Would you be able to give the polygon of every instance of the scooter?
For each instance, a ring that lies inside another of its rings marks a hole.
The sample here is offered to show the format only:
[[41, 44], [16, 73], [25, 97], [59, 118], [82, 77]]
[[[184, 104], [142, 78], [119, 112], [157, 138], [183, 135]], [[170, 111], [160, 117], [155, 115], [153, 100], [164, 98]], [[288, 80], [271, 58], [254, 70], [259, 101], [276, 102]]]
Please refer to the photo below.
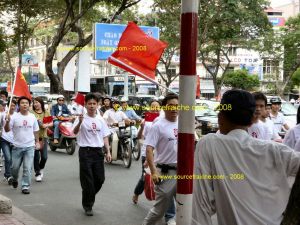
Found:
[[59, 148], [62, 149], [66, 149], [67, 154], [72, 155], [74, 154], [76, 147], [76, 136], [73, 132], [73, 123], [72, 123], [70, 118], [66, 117], [59, 117], [56, 119], [60, 120], [59, 127], [59, 129], [60, 135], [58, 144], [53, 143], [54, 139], [54, 130], [51, 129], [47, 129], [48, 143], [50, 147], [51, 151], [56, 151], [58, 147]]
[[131, 130], [130, 128], [129, 133], [126, 129], [125, 122], [123, 121], [118, 123], [116, 127], [118, 127], [118, 132], [114, 132], [109, 139], [110, 141], [112, 161], [122, 160], [125, 168], [130, 168], [132, 160], [132, 155], [131, 142], [130, 144], [131, 138]]

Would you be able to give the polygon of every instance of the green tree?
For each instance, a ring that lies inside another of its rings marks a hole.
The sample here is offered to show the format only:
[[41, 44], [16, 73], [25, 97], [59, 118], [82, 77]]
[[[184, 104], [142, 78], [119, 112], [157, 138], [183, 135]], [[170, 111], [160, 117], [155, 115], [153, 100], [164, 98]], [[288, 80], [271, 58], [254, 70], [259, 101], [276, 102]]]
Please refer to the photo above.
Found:
[[[51, 93], [64, 93], [62, 82], [62, 78], [64, 70], [68, 63], [80, 50], [80, 49], [89, 44], [92, 40], [93, 35], [89, 32], [84, 32], [83, 28], [80, 23], [78, 25], [78, 20], [89, 14], [93, 9], [96, 5], [103, 11], [107, 11], [106, 5], [110, 9], [114, 10], [113, 14], [108, 18], [102, 18], [103, 20], [100, 19], [100, 21], [111, 23], [123, 12], [127, 9], [137, 4], [141, 0], [115, 0], [111, 1], [107, 0], [98, 0], [82, 1], [82, 8], [80, 13], [78, 10], [78, 0], [62, 0], [63, 12], [60, 17], [61, 18], [58, 23], [56, 32], [51, 41], [51, 43], [47, 49], [47, 51], [45, 63], [46, 73], [50, 80], [51, 88]], [[57, 63], [58, 71], [56, 75], [53, 71], [53, 62], [55, 54], [59, 45], [69, 32], [73, 32], [76, 36], [76, 40], [74, 46], [64, 57], [61, 61]]]
[[[234, 47], [248, 49], [261, 50], [259, 46], [264, 35], [271, 31], [271, 26], [263, 9], [269, 4], [267, 0], [242, 0], [238, 1], [232, 0], [200, 0], [199, 13], [199, 56], [204, 66], [212, 77], [216, 96], [218, 95], [222, 85], [224, 77], [230, 65], [229, 51]], [[221, 79], [220, 86], [217, 82], [217, 78], [218, 74], [221, 74], [220, 81]]]
[[160, 62], [164, 67], [163, 71], [157, 69], [157, 72], [168, 88], [172, 82], [179, 76], [179, 73], [173, 69], [171, 69], [172, 65], [172, 61], [174, 57], [179, 55], [180, 43], [180, 13], [181, 7], [180, 0], [165, 0], [163, 1], [159, 0], [155, 0], [154, 3], [150, 21], [153, 23], [148, 25], [155, 25], [159, 27], [161, 32], [160, 33], [160, 40], [165, 41], [168, 45], [163, 54], [160, 60]]
[[[288, 84], [289, 84], [295, 73], [300, 66], [300, 31], [299, 33], [300, 27], [300, 14], [297, 15], [299, 16], [289, 18], [281, 31], [281, 35], [278, 37], [281, 42], [281, 45], [284, 50], [283, 53], [284, 66], [283, 64], [284, 83], [282, 87], [283, 91]], [[297, 71], [296, 75], [299, 74]]]
[[254, 88], [259, 87], [260, 83], [257, 75], [253, 75], [249, 74], [247, 70], [235, 70], [237, 71], [227, 72], [224, 77], [223, 82], [224, 85], [229, 87], [241, 89], [249, 91], [252, 91]]
[[[10, 19], [1, 21], [0, 25], [6, 29], [10, 34], [6, 34], [4, 38], [8, 43], [5, 47], [7, 51], [13, 51], [15, 47], [17, 48], [18, 64], [20, 66], [22, 66], [22, 55], [26, 50], [29, 38], [32, 37], [34, 31], [38, 26], [42, 22], [48, 19], [54, 15], [58, 15], [59, 11], [57, 8], [57, 2], [60, 0], [51, 0], [47, 1], [41, 0], [6, 0], [0, 3], [0, 13], [4, 17], [8, 15]], [[7, 53], [7, 56], [14, 56], [10, 53]]]

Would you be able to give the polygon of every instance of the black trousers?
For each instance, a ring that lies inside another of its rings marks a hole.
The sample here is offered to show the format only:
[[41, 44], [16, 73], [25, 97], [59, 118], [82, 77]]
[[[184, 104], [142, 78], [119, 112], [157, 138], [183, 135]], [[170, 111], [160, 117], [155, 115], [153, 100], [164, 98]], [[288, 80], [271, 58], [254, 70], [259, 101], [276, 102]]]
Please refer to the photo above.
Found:
[[134, 194], [137, 195], [141, 195], [143, 193], [144, 189], [145, 180], [144, 179], [144, 164], [146, 160], [146, 157], [142, 156], [142, 174], [134, 190]]
[[104, 162], [104, 156], [103, 149], [101, 148], [80, 147], [79, 150], [80, 174], [80, 179], [82, 190], [82, 205], [84, 209], [92, 209], [95, 201], [95, 197], [101, 188], [103, 183], [105, 179]]

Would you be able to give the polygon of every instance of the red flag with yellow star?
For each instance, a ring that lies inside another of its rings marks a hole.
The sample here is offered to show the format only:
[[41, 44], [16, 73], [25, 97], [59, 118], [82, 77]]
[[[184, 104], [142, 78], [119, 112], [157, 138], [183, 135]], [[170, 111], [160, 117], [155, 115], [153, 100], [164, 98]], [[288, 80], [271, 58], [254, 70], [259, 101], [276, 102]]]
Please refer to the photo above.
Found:
[[13, 89], [13, 95], [18, 96], [25, 96], [30, 99], [32, 98], [27, 85], [25, 78], [22, 73], [20, 67], [18, 67], [15, 79], [15, 81]]
[[131, 73], [142, 77], [148, 80], [155, 80], [155, 73], [157, 64], [164, 50], [167, 46], [167, 44], [161, 41], [151, 37], [142, 30], [133, 22], [129, 22], [127, 26], [120, 39], [117, 50], [113, 53], [109, 59], [109, 63], [119, 67]]

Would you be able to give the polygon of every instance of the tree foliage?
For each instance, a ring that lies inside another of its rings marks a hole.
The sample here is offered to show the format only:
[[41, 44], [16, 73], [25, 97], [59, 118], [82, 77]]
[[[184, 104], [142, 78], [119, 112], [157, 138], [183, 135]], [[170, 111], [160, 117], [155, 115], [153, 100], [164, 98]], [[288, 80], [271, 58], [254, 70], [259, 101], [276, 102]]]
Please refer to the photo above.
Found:
[[[56, 26], [58, 27], [55, 34], [52, 39], [50, 46], [47, 49], [46, 59], [45, 64], [46, 72], [50, 80], [51, 86], [51, 93], [63, 93], [62, 77], [66, 66], [71, 59], [80, 51], [80, 49], [87, 45], [91, 42], [93, 38], [92, 33], [84, 31], [82, 26], [78, 24], [78, 20], [88, 15], [94, 8], [98, 3], [100, 8], [104, 6], [109, 6], [109, 8], [115, 9], [113, 13], [110, 18], [102, 18], [102, 21], [100, 17], [99, 21], [111, 23], [123, 12], [127, 9], [137, 4], [141, 0], [116, 0], [112, 1], [106, 0], [97, 0], [83, 1], [82, 8], [81, 12], [78, 11], [78, 0], [62, 0], [63, 11], [61, 18]], [[57, 63], [58, 71], [56, 75], [53, 71], [53, 62], [55, 54], [59, 45], [63, 40], [69, 32], [73, 32], [76, 36], [76, 40], [73, 47], [64, 57], [61, 61]], [[103, 11], [107, 11], [103, 7]]]
[[[267, 6], [268, 1], [264, 0], [242, 0], [238, 1], [232, 0], [200, 0], [199, 13], [199, 56], [204, 66], [211, 76], [212, 76], [216, 95], [217, 95], [221, 88], [225, 74], [229, 67], [231, 62], [229, 56], [229, 50], [233, 47], [237, 47], [247, 49], [255, 49], [259, 50], [258, 46], [261, 41], [261, 38], [271, 30], [271, 26], [263, 9]], [[217, 80], [218, 74], [221, 74], [221, 81], [219, 86]]]
[[172, 82], [179, 76], [179, 73], [174, 73], [174, 70], [170, 70], [173, 63], [174, 56], [179, 56], [180, 40], [180, 11], [181, 7], [180, 0], [163, 0], [165, 1], [158, 0], [154, 0], [153, 9], [153, 13], [147, 16], [144, 20], [147, 25], [158, 26], [160, 29], [160, 40], [161, 40], [169, 44], [161, 58], [160, 63], [164, 66], [163, 70], [157, 69], [157, 72], [168, 88]]
[[247, 70], [238, 70], [230, 72], [229, 72], [225, 74], [223, 82], [224, 85], [229, 87], [236, 88], [249, 91], [253, 90], [255, 87], [259, 87], [260, 83], [257, 75], [253, 75], [249, 74]]

